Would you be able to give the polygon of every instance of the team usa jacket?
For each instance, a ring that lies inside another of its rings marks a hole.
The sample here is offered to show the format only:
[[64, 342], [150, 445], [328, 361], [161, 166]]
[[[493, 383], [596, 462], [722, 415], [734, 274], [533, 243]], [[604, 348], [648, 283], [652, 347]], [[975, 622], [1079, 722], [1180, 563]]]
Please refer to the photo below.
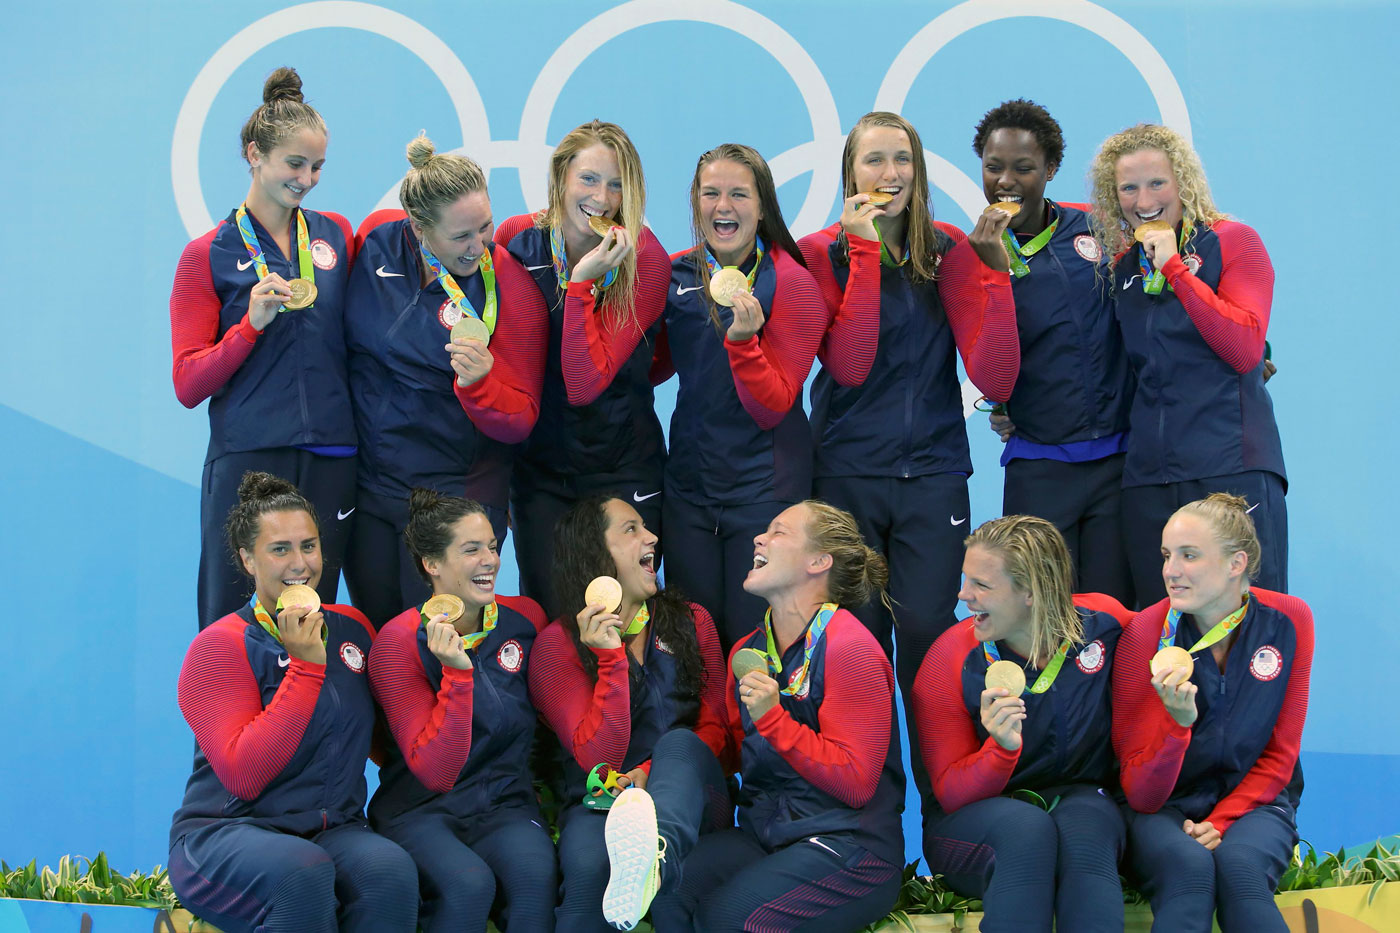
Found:
[[[234, 211], [212, 230], [187, 245], [178, 264], [170, 301], [173, 361], [172, 376], [178, 400], [190, 408], [209, 398], [210, 437], [206, 462], [230, 453], [282, 447], [352, 446], [357, 442], [347, 383], [343, 313], [355, 250], [348, 223], [341, 215], [303, 210], [315, 269], [316, 302], [309, 308], [277, 314], [261, 333], [253, 328], [247, 316], [250, 291], [261, 280], [238, 230]], [[289, 281], [300, 276], [295, 215], [291, 222], [292, 255], [284, 256], [271, 235], [250, 211], [248, 216], [270, 272]]]

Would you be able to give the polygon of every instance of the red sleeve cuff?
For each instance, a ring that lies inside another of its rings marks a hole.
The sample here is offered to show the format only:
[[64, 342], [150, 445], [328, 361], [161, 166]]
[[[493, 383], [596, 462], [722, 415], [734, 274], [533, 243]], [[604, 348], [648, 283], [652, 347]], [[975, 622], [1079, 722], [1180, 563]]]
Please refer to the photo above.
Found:
[[255, 344], [262, 332], [252, 326], [247, 313], [235, 327], [236, 332], [251, 344]]

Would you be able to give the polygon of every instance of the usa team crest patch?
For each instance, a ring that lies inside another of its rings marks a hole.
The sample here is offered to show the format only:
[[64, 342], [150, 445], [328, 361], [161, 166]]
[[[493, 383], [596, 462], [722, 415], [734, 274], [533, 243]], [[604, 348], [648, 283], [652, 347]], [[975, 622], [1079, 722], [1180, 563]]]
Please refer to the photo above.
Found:
[[1265, 645], [1256, 650], [1250, 661], [1250, 672], [1258, 681], [1265, 682], [1273, 680], [1282, 672], [1282, 659], [1281, 652], [1275, 647], [1271, 645]]
[[327, 241], [318, 238], [312, 241], [309, 246], [310, 254], [314, 265], [319, 269], [326, 271], [333, 269], [337, 265], [338, 257], [336, 251]]
[[1076, 658], [1076, 664], [1083, 673], [1088, 674], [1096, 673], [1104, 667], [1106, 656], [1105, 646], [1101, 640], [1096, 640], [1082, 647]]
[[518, 672], [521, 668], [523, 663], [523, 649], [520, 643], [513, 638], [501, 645], [497, 653], [497, 662], [502, 669], [512, 673]]
[[441, 324], [449, 330], [457, 323], [461, 320], [463, 313], [453, 300], [449, 298], [443, 302], [438, 311], [438, 316]]
[[[794, 698], [799, 700], [806, 699], [810, 692], [810, 688], [811, 684], [810, 677], [805, 677], [802, 682], [796, 693], [792, 694]], [[796, 679], [799, 675], [804, 673], [803, 669], [799, 668], [790, 679], [788, 686], [792, 686], [792, 681]]]
[[339, 649], [339, 654], [343, 662], [349, 669], [361, 674], [365, 668], [365, 657], [363, 651], [354, 642], [344, 642]]
[[1187, 268], [1193, 275], [1197, 274], [1201, 266], [1201, 261], [1197, 255], [1193, 254], [1183, 255], [1183, 261]]
[[1076, 251], [1084, 260], [1097, 263], [1101, 257], [1101, 251], [1098, 243], [1091, 235], [1081, 234], [1073, 242]]
[[654, 644], [656, 649], [669, 655], [673, 655], [674, 653], [670, 647], [657, 636], [654, 639]]

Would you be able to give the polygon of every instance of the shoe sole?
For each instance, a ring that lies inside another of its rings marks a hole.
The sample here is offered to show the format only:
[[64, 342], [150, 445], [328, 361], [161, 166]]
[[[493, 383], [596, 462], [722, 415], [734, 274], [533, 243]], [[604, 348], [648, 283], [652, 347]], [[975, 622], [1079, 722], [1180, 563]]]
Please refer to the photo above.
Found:
[[647, 908], [646, 889], [658, 856], [658, 834], [654, 802], [646, 792], [637, 788], [627, 788], [614, 802], [607, 817], [605, 835], [610, 868], [609, 881], [604, 893], [602, 904], [605, 919], [617, 929], [631, 930], [640, 922]]

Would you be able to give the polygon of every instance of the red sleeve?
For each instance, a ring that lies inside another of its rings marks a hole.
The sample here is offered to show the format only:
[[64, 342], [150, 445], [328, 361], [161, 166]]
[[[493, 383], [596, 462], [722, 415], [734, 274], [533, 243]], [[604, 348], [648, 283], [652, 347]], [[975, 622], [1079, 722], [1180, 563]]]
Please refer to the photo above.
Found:
[[512, 216], [497, 226], [492, 240], [503, 248], [508, 247], [509, 243], [521, 232], [534, 226], [536, 214], [527, 213]]
[[366, 238], [374, 229], [383, 224], [406, 219], [406, 214], [402, 209], [378, 209], [366, 217], [357, 228], [354, 239], [354, 248], [357, 255], [362, 248]]
[[724, 339], [740, 401], [760, 428], [770, 430], [779, 423], [798, 400], [831, 317], [810, 273], [782, 250], [774, 252], [776, 283], [773, 305], [766, 323], [758, 335], [738, 343]]
[[1120, 780], [1129, 804], [1138, 812], [1153, 813], [1163, 806], [1173, 791], [1192, 736], [1191, 729], [1175, 723], [1151, 685], [1150, 662], [1156, 651], [1169, 600], [1164, 599], [1140, 613], [1130, 622], [1118, 643], [1114, 659], [1112, 685], [1112, 738], [1115, 754], [1120, 764]]
[[523, 595], [517, 596], [497, 596], [497, 602], [519, 613], [527, 618], [534, 627], [538, 634], [546, 628], [548, 621], [542, 608], [536, 601]]
[[1282, 612], [1293, 624], [1296, 640], [1295, 655], [1292, 661], [1283, 705], [1268, 743], [1252, 767], [1239, 784], [1215, 805], [1208, 819], [1222, 835], [1239, 818], [1252, 809], [1274, 801], [1292, 777], [1299, 756], [1302, 732], [1307, 710], [1311, 666], [1314, 648], [1314, 629], [1311, 609], [1301, 600], [1287, 595], [1256, 589], [1251, 591], [1253, 598]]
[[1010, 274], [992, 269], [984, 264], [969, 241], [964, 238], [945, 255], [939, 267], [939, 293], [968, 375], [975, 386], [992, 401], [1004, 402], [1010, 397], [1019, 373], [1020, 347]]
[[875, 639], [855, 617], [841, 609], [825, 632], [824, 695], [818, 712], [820, 732], [796, 722], [780, 703], [754, 723], [758, 731], [797, 773], [819, 789], [856, 808], [863, 807], [874, 794], [889, 750], [894, 682], [892, 668]]
[[169, 304], [172, 340], [172, 379], [178, 400], [187, 408], [193, 408], [224, 386], [250, 354], [260, 333], [250, 325], [246, 310], [240, 322], [219, 338], [220, 315], [223, 305], [215, 290], [209, 264], [209, 248], [220, 227], [216, 228], [185, 247], [177, 267]]
[[1170, 258], [1162, 270], [1187, 313], [1209, 347], [1238, 373], [1251, 372], [1262, 360], [1270, 315], [1274, 283], [1274, 272], [1270, 258], [1258, 234], [1246, 224], [1222, 220], [1212, 226], [1220, 245], [1222, 267], [1218, 288], [1213, 291], [1190, 271], [1179, 254]]
[[312, 716], [325, 676], [325, 666], [291, 658], [286, 674], [268, 706], [264, 710], [259, 686], [249, 666], [244, 638], [245, 623], [237, 617], [227, 617], [198, 634], [188, 651], [178, 680], [178, 703], [219, 780], [235, 797], [250, 801], [256, 799], [294, 756]]
[[1114, 617], [1124, 629], [1134, 618], [1135, 613], [1125, 607], [1115, 598], [1102, 593], [1077, 593], [1072, 596], [1073, 603], [1078, 607], [1093, 611], [1106, 613]]
[[798, 244], [833, 318], [817, 352], [823, 366], [840, 385], [854, 387], [862, 385], [867, 377], [877, 352], [880, 321], [880, 292], [881, 274], [879, 242], [853, 236], [848, 237], [850, 256], [850, 270], [844, 294], [838, 287], [832, 266], [829, 249], [840, 229], [839, 224], [803, 238]]
[[715, 755], [728, 774], [738, 769], [725, 722], [726, 714], [725, 705], [726, 667], [715, 626], [709, 612], [697, 604], [691, 603], [704, 672], [699, 718], [694, 730]]
[[[347, 218], [337, 213], [331, 212], [319, 212], [324, 217], [330, 220], [340, 228], [344, 241], [347, 254], [344, 258], [348, 265], [353, 265], [354, 260], [358, 253], [358, 245], [353, 231]], [[344, 275], [348, 281], [349, 272], [348, 267]]]
[[385, 713], [391, 732], [410, 770], [426, 788], [442, 793], [452, 789], [470, 753], [473, 709], [473, 671], [443, 666], [440, 689], [434, 691], [424, 669], [418, 647], [419, 611], [415, 608], [402, 613], [383, 627], [369, 658], [370, 683], [375, 698]]
[[497, 441], [510, 444], [522, 442], [528, 437], [538, 417], [548, 339], [548, 320], [543, 298], [530, 275], [503, 247], [495, 246], [492, 251], [500, 303], [497, 323], [489, 346], [494, 360], [490, 373], [466, 387], [460, 387], [454, 376], [452, 384], [459, 402], [478, 429]]
[[671, 358], [669, 347], [668, 335], [664, 321], [659, 331], [649, 374], [649, 381], [654, 386], [658, 386], [670, 379], [675, 373], [675, 368]]
[[962, 620], [940, 636], [925, 656], [917, 674], [913, 690], [913, 710], [919, 733], [922, 757], [936, 797], [943, 810], [950, 813], [968, 804], [1002, 794], [1019, 760], [1020, 750], [1006, 750], [990, 736], [979, 743], [974, 723], [963, 699], [961, 670], [968, 654], [977, 644], [967, 620]]
[[529, 685], [532, 702], [580, 766], [586, 771], [601, 761], [618, 770], [623, 766], [630, 739], [630, 691], [625, 648], [595, 650], [598, 660], [598, 680], [591, 684], [574, 646], [573, 640], [560, 622], [556, 621], [545, 629], [536, 640], [529, 664]]
[[643, 227], [638, 245], [635, 289], [632, 308], [626, 310], [618, 328], [604, 322], [603, 314], [610, 318], [617, 312], [610, 310], [601, 315], [596, 311], [592, 282], [569, 282], [565, 301], [561, 354], [562, 368], [570, 405], [581, 406], [594, 401], [612, 382], [621, 366], [626, 363], [649, 328], [661, 317], [665, 309], [671, 270], [669, 257], [650, 229]]

